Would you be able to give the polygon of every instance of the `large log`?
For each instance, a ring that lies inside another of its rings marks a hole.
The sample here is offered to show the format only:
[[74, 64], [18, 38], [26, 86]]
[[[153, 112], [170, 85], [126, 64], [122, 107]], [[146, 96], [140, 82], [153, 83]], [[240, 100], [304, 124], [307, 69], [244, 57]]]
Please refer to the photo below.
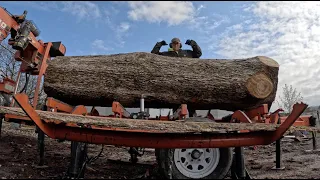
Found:
[[113, 100], [118, 101], [126, 107], [139, 107], [140, 98], [143, 93], [146, 96], [145, 101], [145, 107], [154, 108], [164, 108], [173, 107], [184, 103], [193, 108], [200, 109], [246, 110], [257, 107], [265, 103], [270, 105], [274, 101], [277, 89], [279, 64], [275, 61], [267, 57], [261, 56], [243, 59], [200, 59], [167, 57], [149, 53], [140, 52], [132, 53], [107, 55], [87, 56], [65, 56], [57, 57], [50, 62], [45, 74], [44, 85], [44, 91], [48, 96], [53, 97], [71, 105], [104, 106], [110, 107]]

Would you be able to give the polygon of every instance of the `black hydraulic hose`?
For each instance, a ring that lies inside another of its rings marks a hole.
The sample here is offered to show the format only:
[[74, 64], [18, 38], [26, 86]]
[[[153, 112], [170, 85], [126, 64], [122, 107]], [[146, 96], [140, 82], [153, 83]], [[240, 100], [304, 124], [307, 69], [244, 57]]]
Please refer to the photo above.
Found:
[[26, 80], [25, 84], [23, 88], [20, 92], [21, 93], [25, 90], [26, 93], [26, 88], [28, 84], [30, 76], [30, 74], [26, 73]]

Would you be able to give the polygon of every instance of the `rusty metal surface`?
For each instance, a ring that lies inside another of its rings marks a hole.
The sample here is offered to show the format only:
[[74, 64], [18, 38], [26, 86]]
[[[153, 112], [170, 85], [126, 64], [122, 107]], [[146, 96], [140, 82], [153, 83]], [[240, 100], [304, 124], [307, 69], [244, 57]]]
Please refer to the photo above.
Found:
[[74, 107], [62, 102], [51, 97], [49, 97], [46, 102], [46, 104], [47, 108], [52, 109], [56, 112], [59, 111], [71, 113], [74, 108]]

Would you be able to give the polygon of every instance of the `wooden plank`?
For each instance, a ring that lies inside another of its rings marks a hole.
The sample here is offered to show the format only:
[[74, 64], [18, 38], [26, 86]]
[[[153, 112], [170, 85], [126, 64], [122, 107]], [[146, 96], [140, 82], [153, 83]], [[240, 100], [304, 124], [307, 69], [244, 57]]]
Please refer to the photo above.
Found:
[[[115, 129], [132, 130], [150, 131], [160, 133], [212, 133], [231, 132], [243, 130], [256, 131], [274, 131], [280, 125], [274, 124], [252, 123], [253, 124], [243, 123], [225, 123], [207, 122], [203, 122], [163, 121], [147, 120], [125, 119], [113, 118], [105, 117], [87, 116], [53, 112], [36, 110], [41, 119], [50, 122], [60, 121], [63, 123], [80, 123], [86, 125], [92, 125], [100, 127], [106, 127]], [[15, 115], [26, 116], [26, 115], [21, 108], [11, 107], [0, 107], [0, 114], [6, 114], [6, 113]], [[320, 132], [320, 130], [315, 128], [305, 127], [292, 127], [291, 130], [314, 130]]]

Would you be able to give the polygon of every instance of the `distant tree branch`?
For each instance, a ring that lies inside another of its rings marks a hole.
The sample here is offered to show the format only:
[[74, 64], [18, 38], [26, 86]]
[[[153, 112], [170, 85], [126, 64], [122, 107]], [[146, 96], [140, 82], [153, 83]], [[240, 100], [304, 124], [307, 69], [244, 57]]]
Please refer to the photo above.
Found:
[[303, 96], [302, 98], [300, 91], [299, 93], [295, 87], [294, 89], [292, 85], [288, 86], [286, 83], [285, 86], [283, 88], [283, 92], [282, 96], [279, 96], [280, 101], [281, 102], [277, 101], [279, 107], [282, 107], [285, 111], [286, 112], [290, 113], [294, 104], [303, 100]]

